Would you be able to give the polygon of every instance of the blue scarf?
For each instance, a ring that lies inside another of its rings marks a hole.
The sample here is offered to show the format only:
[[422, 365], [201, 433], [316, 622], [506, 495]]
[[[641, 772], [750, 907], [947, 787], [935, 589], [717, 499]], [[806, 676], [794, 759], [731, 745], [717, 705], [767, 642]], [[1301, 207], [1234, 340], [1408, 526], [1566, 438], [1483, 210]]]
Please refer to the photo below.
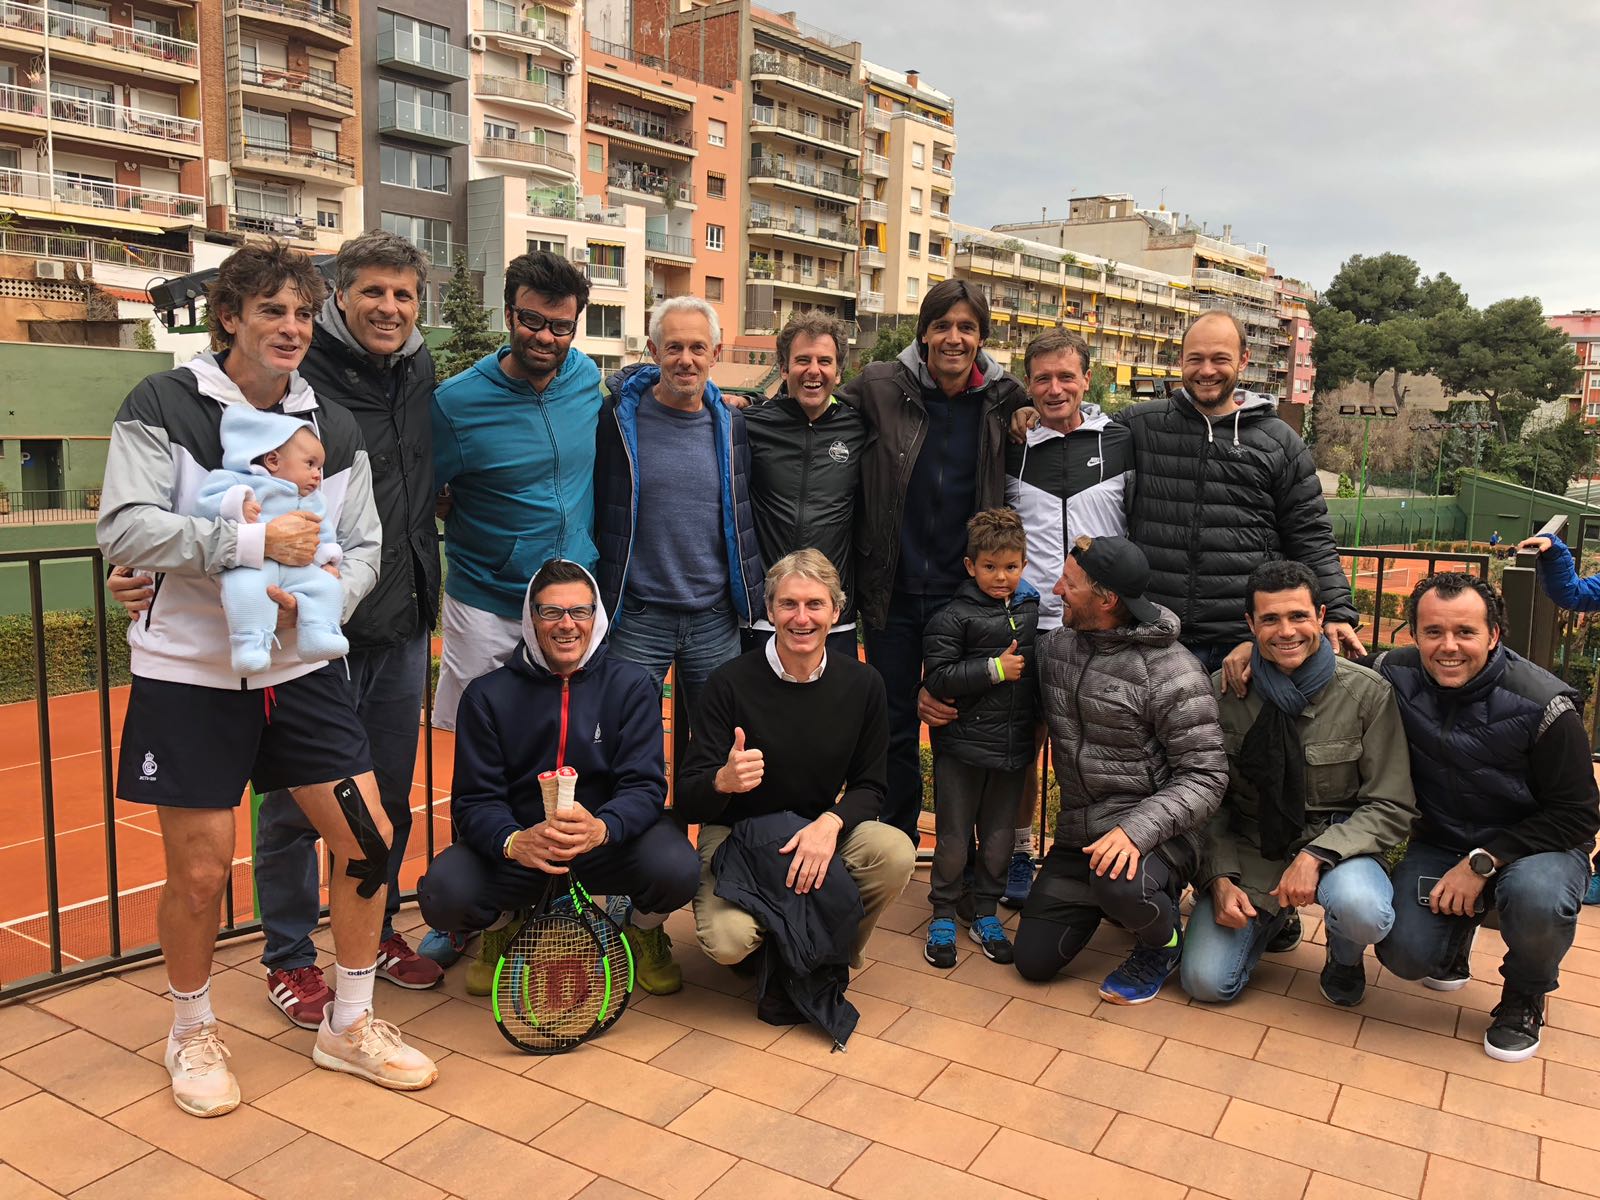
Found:
[[1267, 860], [1280, 860], [1303, 834], [1305, 822], [1305, 757], [1295, 720], [1332, 680], [1336, 669], [1336, 657], [1331, 642], [1323, 636], [1315, 653], [1290, 675], [1262, 657], [1258, 644], [1252, 651], [1252, 686], [1259, 689], [1265, 703], [1241, 744], [1237, 766], [1242, 776], [1254, 786], [1258, 794], [1258, 820], [1261, 853]]

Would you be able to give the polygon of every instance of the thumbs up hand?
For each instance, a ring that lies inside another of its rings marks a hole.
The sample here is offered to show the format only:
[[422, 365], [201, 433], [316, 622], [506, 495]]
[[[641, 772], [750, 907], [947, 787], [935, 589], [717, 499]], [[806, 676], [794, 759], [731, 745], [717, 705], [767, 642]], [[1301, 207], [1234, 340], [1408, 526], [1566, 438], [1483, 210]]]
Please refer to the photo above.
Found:
[[1007, 650], [998, 657], [1004, 681], [1012, 681], [1021, 677], [1024, 667], [1024, 660], [1018, 652], [1018, 643], [1014, 638]]
[[717, 791], [728, 794], [749, 792], [761, 784], [764, 773], [764, 758], [761, 750], [746, 748], [745, 735], [741, 726], [734, 729], [734, 739], [725, 763], [716, 773], [714, 784]]

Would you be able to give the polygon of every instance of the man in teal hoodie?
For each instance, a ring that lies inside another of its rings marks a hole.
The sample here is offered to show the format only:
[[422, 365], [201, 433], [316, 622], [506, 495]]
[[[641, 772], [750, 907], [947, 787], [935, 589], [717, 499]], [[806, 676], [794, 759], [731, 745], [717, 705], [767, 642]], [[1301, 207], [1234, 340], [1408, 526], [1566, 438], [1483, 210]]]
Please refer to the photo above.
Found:
[[505, 274], [505, 320], [510, 343], [437, 387], [432, 410], [436, 483], [450, 488], [453, 503], [445, 522], [447, 573], [442, 615], [443, 647], [432, 721], [437, 728], [453, 730], [460, 696], [470, 681], [504, 664], [521, 640], [523, 599], [529, 577], [548, 559], [565, 559], [593, 569], [597, 556], [593, 538], [595, 429], [601, 405], [600, 374], [594, 362], [571, 346], [590, 288], [584, 273], [560, 256], [538, 251], [511, 260]]

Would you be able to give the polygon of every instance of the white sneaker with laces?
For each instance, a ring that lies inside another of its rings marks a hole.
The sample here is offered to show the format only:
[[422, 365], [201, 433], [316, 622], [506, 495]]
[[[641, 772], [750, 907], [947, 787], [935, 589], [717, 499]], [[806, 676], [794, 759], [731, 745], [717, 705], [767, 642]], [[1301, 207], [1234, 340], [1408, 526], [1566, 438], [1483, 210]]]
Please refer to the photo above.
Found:
[[232, 1111], [240, 1102], [240, 1091], [235, 1078], [225, 1063], [230, 1054], [219, 1038], [217, 1025], [211, 1024], [199, 1028], [181, 1038], [169, 1037], [164, 1061], [172, 1080], [172, 1092], [175, 1103], [185, 1112], [203, 1118], [220, 1116]]
[[376, 1018], [370, 1010], [343, 1032], [335, 1034], [329, 1023], [332, 1011], [331, 1005], [318, 1030], [312, 1057], [317, 1066], [355, 1075], [387, 1088], [399, 1090], [419, 1090], [432, 1084], [438, 1076], [437, 1066], [425, 1055], [404, 1043], [397, 1028], [393, 1024]]

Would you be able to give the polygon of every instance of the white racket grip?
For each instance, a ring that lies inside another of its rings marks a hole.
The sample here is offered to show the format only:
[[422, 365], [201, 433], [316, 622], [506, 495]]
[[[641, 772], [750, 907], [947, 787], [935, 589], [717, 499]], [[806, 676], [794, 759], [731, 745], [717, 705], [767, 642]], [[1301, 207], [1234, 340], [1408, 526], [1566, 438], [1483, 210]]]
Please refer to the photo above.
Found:
[[558, 796], [556, 807], [556, 811], [563, 814], [570, 813], [575, 805], [575, 790], [578, 777], [575, 769], [568, 767], [562, 767], [557, 774]]

